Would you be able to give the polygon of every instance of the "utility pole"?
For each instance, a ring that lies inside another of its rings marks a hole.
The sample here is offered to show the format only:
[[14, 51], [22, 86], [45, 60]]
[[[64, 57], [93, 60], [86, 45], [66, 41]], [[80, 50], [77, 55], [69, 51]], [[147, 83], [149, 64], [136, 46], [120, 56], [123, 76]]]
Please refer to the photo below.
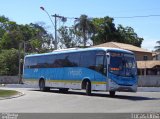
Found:
[[57, 15], [58, 14], [53, 14], [55, 15], [50, 15], [55, 18], [55, 49], [57, 49], [58, 40], [57, 39], [57, 18], [59, 18], [63, 21], [61, 22], [66, 22], [67, 18], [66, 20], [66, 17]]
[[21, 69], [21, 50], [20, 52], [21, 48], [21, 43], [19, 43], [18, 58], [19, 60], [19, 69], [18, 73], [19, 79], [19, 83], [23, 83], [22, 82]]
[[24, 54], [24, 58], [26, 55], [26, 42], [25, 41], [23, 42], [24, 48], [23, 46]]

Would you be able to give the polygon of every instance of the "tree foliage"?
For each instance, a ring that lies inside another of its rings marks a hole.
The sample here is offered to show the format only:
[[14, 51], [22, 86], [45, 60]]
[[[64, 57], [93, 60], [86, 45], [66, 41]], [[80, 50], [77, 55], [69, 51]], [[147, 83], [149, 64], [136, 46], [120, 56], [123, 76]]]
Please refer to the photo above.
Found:
[[2, 50], [0, 53], [0, 75], [17, 75], [18, 73], [18, 60], [19, 62], [18, 58], [19, 54], [18, 55], [18, 50], [14, 49], [10, 49], [8, 50]]
[[160, 52], [160, 41], [155, 42], [158, 44], [158, 45], [154, 47], [155, 49], [155, 51]]
[[[72, 43], [69, 41], [77, 41], [84, 46], [89, 42], [86, 42], [90, 40], [93, 42], [89, 44], [91, 44], [96, 45], [108, 42], [118, 42], [130, 44], [140, 47], [142, 47], [141, 46], [143, 39], [144, 38], [139, 37], [132, 27], [126, 26], [128, 27], [123, 27], [122, 25], [118, 25], [118, 27], [117, 28], [114, 22], [114, 19], [108, 16], [107, 16], [103, 18], [95, 18], [91, 19], [86, 15], [81, 15], [75, 22], [74, 27], [76, 32], [71, 32], [77, 37], [71, 37], [69, 36], [70, 32], [69, 30], [65, 30], [65, 34], [64, 32], [59, 32], [61, 37], [61, 41], [69, 39], [68, 40], [69, 42], [67, 43]], [[78, 37], [79, 39], [79, 41], [75, 38]], [[68, 47], [72, 47], [73, 45], [72, 45]], [[62, 30], [61, 28], [60, 30]], [[64, 41], [63, 43], [65, 43]], [[77, 44], [73, 44], [75, 45]]]
[[94, 18], [92, 21], [93, 23], [96, 27], [96, 32], [91, 39], [93, 40], [93, 44], [95, 45], [107, 42], [118, 42], [130, 44], [140, 47], [141, 47], [141, 44], [143, 40], [143, 38], [140, 38], [135, 32], [133, 28], [126, 26], [128, 27], [123, 27], [122, 25], [118, 25], [118, 27], [116, 28], [114, 23], [114, 19], [110, 17], [106, 16], [108, 17], [100, 18]]
[[24, 45], [25, 47], [25, 52], [30, 53], [36, 52], [37, 53], [47, 52], [51, 50], [51, 40], [53, 40], [53, 36], [46, 31], [44, 27], [39, 24], [32, 24], [34, 23], [24, 25], [20, 25], [15, 22], [10, 20], [4, 16], [0, 16], [0, 75], [17, 75], [18, 73], [18, 56], [17, 51], [18, 49], [21, 53], [24, 49]]
[[81, 15], [80, 18], [79, 18], [75, 21], [75, 25], [74, 26], [76, 31], [80, 33], [78, 34], [83, 38], [83, 42], [84, 48], [86, 46], [87, 42], [88, 39], [94, 34], [95, 26], [94, 25], [88, 17], [87, 15]]
[[27, 45], [26, 50], [28, 52], [42, 52], [46, 51], [50, 49], [50, 44], [53, 39], [52, 35], [47, 32], [44, 28], [45, 27], [38, 25], [40, 24], [34, 24], [32, 23], [28, 25], [29, 24], [23, 25], [19, 25], [15, 22], [11, 21], [9, 21], [9, 19], [3, 16], [1, 17], [0, 18], [0, 48], [3, 49], [9, 49], [13, 48], [18, 49], [20, 43], [24, 43], [24, 41]]
[[96, 31], [92, 38], [91, 38], [93, 42], [94, 46], [95, 45], [107, 42], [113, 41], [117, 41], [118, 37], [117, 39], [118, 34], [117, 30], [114, 23], [113, 24], [114, 19], [107, 16], [108, 17], [100, 18], [94, 18], [92, 21], [92, 22], [95, 26], [96, 27]]
[[77, 46], [80, 41], [80, 37], [79, 39], [78, 35], [76, 35], [76, 30], [75, 32], [74, 28], [61, 27], [58, 31], [60, 35], [59, 36], [60, 41], [61, 43], [61, 47], [64, 48], [71, 48]]
[[141, 45], [143, 40], [144, 39], [140, 37], [136, 34], [138, 33], [135, 33], [134, 29], [130, 27], [124, 27], [121, 25], [119, 25], [117, 29], [119, 34], [119, 37], [118, 38], [120, 42], [134, 45], [135, 46], [141, 47]]

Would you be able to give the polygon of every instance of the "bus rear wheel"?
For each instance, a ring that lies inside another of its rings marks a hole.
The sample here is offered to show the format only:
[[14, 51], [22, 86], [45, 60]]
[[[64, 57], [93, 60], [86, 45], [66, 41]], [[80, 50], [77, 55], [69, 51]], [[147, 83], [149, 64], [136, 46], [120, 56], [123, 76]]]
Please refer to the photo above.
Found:
[[111, 97], [114, 97], [115, 95], [115, 91], [110, 91], [109, 93]]
[[91, 84], [88, 80], [86, 83], [86, 95], [90, 96], [91, 94]]

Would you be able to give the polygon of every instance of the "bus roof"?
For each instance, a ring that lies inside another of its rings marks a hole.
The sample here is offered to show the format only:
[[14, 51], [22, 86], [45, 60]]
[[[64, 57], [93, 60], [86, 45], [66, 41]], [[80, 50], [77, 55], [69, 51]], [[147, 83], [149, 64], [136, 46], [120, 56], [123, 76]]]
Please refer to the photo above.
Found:
[[71, 48], [67, 49], [55, 50], [53, 52], [38, 54], [32, 54], [25, 56], [28, 57], [37, 56], [48, 55], [57, 54], [70, 53], [79, 52], [88, 51], [92, 51], [95, 50], [93, 51], [97, 50], [110, 51], [122, 52], [131, 54], [135, 54], [134, 53], [128, 50], [121, 49], [117, 48], [103, 47], [93, 47], [95, 48], [92, 47], [90, 48]]

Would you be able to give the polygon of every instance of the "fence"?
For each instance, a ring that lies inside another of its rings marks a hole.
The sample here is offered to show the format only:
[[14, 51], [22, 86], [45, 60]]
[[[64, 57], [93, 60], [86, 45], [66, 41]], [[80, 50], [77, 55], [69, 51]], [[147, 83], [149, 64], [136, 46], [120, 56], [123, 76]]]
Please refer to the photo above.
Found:
[[0, 76], [0, 84], [17, 84], [21, 81], [19, 81], [19, 77], [17, 76]]
[[160, 87], [160, 75], [147, 75], [145, 76], [139, 76], [138, 79], [138, 86], [141, 87]]

